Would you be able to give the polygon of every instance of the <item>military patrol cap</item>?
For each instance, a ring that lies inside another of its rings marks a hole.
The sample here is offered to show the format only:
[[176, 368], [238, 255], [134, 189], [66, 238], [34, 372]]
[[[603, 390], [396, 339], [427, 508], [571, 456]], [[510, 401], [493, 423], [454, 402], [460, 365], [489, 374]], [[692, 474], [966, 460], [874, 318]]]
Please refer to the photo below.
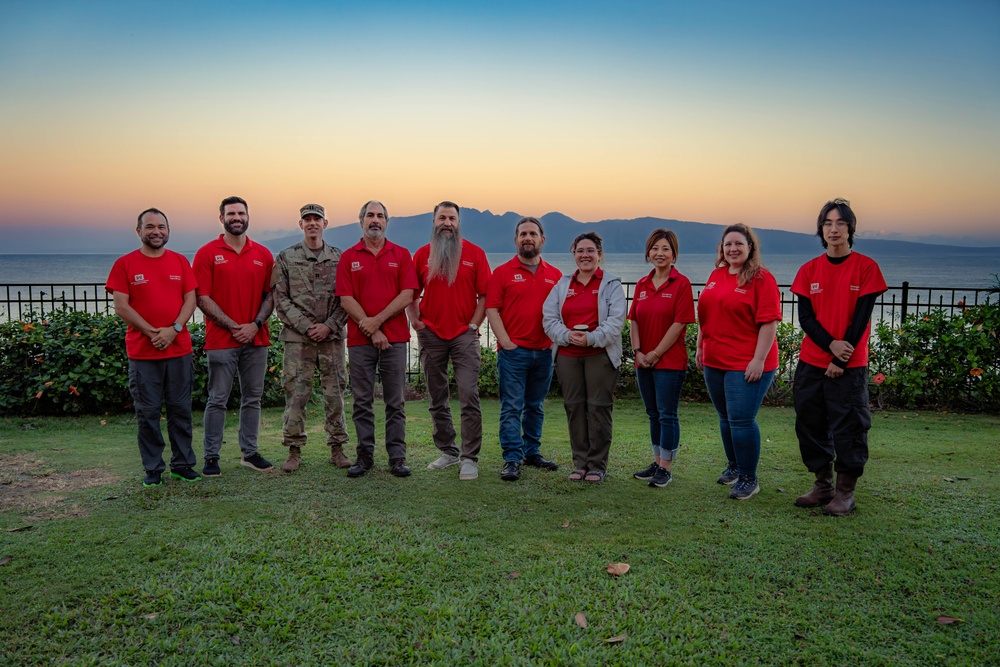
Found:
[[308, 215], [317, 215], [321, 218], [325, 219], [325, 211], [322, 205], [311, 203], [303, 206], [300, 210], [300, 218], [303, 219]]

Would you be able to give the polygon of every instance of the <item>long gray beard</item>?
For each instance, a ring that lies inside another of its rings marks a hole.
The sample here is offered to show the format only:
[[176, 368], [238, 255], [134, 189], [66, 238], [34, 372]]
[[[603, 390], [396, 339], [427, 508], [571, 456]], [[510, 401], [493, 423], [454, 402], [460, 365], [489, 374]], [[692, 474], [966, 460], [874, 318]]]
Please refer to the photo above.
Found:
[[440, 276], [445, 279], [448, 285], [454, 284], [461, 264], [462, 240], [460, 232], [456, 228], [452, 235], [443, 234], [436, 230], [432, 236], [428, 261], [428, 281]]

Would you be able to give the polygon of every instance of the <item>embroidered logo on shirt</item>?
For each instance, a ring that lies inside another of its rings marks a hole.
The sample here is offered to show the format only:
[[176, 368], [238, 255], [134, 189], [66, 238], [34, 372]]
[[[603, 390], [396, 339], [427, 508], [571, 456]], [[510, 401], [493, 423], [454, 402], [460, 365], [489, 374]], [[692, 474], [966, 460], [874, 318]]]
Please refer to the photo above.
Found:
[[665, 292], [661, 294], [661, 298], [664, 298], [671, 299], [673, 295], [671, 292]]
[[555, 284], [555, 280], [551, 279], [545, 278], [544, 281], [549, 284]]
[[172, 281], [181, 281], [181, 276], [179, 275], [169, 275], [168, 278]]
[[849, 287], [850, 291], [860, 291], [860, 286], [858, 285], [850, 285]]
[[647, 294], [645, 290], [643, 290], [638, 294], [637, 299], [642, 300], [646, 299]]
[[573, 288], [569, 288], [567, 292], [567, 297], [571, 297], [576, 295], [576, 293], [574, 289]]
[[398, 268], [399, 266], [399, 264], [394, 262], [387, 262], [388, 266], [392, 268]]
[[253, 263], [258, 266], [264, 266], [264, 264], [262, 261], [258, 260], [253, 260]]
[[525, 278], [522, 274], [518, 273], [514, 273], [516, 274], [513, 274], [513, 282], [526, 282]]
[[146, 284], [148, 281], [145, 279], [144, 274], [134, 274], [132, 283], [133, 285]]
[[704, 289], [706, 290], [711, 289], [715, 287], [716, 283], [714, 281], [707, 284]]
[[473, 262], [469, 261], [464, 261], [464, 260], [460, 263], [462, 263], [462, 265], [470, 267], [474, 267], [474, 266]]
[[811, 283], [810, 286], [810, 294], [815, 294], [822, 293], [822, 290], [819, 283]]
[[740, 288], [734, 288], [734, 290], [736, 293], [743, 294], [747, 294], [747, 290]]
[[351, 270], [354, 271], [358, 271], [362, 269], [362, 264], [358, 261], [352, 261], [351, 266]]
[[223, 255], [216, 255], [214, 259], [215, 260], [215, 264], [222, 264], [227, 263], [227, 261]]

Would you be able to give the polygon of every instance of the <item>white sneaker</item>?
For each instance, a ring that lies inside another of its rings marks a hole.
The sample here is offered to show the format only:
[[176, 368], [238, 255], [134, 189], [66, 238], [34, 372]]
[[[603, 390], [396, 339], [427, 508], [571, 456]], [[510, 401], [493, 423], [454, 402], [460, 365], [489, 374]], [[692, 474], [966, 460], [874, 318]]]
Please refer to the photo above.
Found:
[[448, 454], [442, 454], [441, 456], [427, 466], [427, 469], [432, 470], [442, 470], [451, 466], [460, 463], [460, 457]]
[[462, 460], [459, 478], [461, 480], [475, 480], [478, 476], [478, 464], [474, 461], [466, 459], [467, 460]]

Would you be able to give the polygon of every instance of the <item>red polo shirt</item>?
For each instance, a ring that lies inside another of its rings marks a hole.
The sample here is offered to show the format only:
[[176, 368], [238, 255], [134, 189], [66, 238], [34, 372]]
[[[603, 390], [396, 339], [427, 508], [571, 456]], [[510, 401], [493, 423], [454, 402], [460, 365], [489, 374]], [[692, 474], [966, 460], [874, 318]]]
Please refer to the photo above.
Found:
[[534, 273], [524, 267], [516, 255], [512, 260], [496, 268], [490, 279], [487, 290], [486, 307], [498, 310], [505, 329], [509, 337], [517, 346], [535, 350], [549, 349], [552, 343], [542, 329], [542, 307], [548, 294], [562, 276], [561, 271], [543, 260], [538, 264]]
[[[149, 257], [138, 249], [116, 260], [109, 275], [106, 285], [107, 292], [120, 292], [129, 296], [129, 305], [151, 326], [159, 328], [169, 327], [175, 322], [183, 304], [185, 295], [196, 288], [195, 275], [185, 256], [166, 249], [160, 257]], [[132, 359], [144, 360], [169, 359], [192, 353], [191, 337], [187, 326], [183, 327], [169, 347], [159, 351], [144, 333], [129, 325], [126, 334], [126, 344], [127, 356]]]
[[[702, 338], [703, 364], [719, 370], [734, 371], [744, 371], [754, 356], [760, 325], [782, 319], [780, 296], [775, 279], [768, 271], [764, 270], [753, 280], [743, 285], [738, 285], [738, 275], [730, 274], [727, 266], [713, 271], [698, 301], [698, 317]], [[778, 347], [775, 339], [765, 360], [763, 372], [775, 370], [778, 365]]]
[[[836, 340], [842, 340], [853, 319], [858, 298], [870, 294], [880, 294], [888, 289], [877, 262], [857, 252], [851, 252], [847, 259], [838, 264], [831, 263], [825, 254], [806, 263], [800, 268], [792, 285], [792, 292], [809, 298], [818, 321]], [[806, 335], [800, 347], [800, 359], [807, 364], [826, 369], [833, 360], [833, 355], [816, 344]], [[870, 321], [848, 362], [847, 368], [863, 367], [868, 365], [868, 345], [870, 330]]]
[[459, 270], [454, 283], [449, 285], [444, 277], [437, 276], [428, 282], [428, 263], [430, 252], [430, 244], [421, 247], [413, 256], [419, 287], [423, 291], [419, 305], [420, 319], [439, 339], [451, 340], [467, 331], [480, 296], [485, 295], [491, 273], [485, 251], [463, 238]]
[[[672, 267], [667, 279], [657, 289], [653, 284], [653, 276], [655, 271], [641, 278], [636, 285], [634, 295], [628, 317], [638, 329], [640, 348], [643, 353], [649, 353], [658, 346], [669, 328], [675, 323], [689, 324], [695, 322], [695, 314], [691, 284], [688, 278]], [[654, 369], [688, 370], [688, 354], [683, 334], [677, 340], [657, 362]]]
[[[248, 238], [242, 252], [238, 253], [224, 241], [224, 234], [197, 250], [193, 266], [198, 285], [197, 295], [210, 297], [224, 313], [238, 324], [251, 323], [257, 316], [264, 294], [271, 292], [270, 281], [273, 265], [273, 257], [269, 249]], [[206, 350], [241, 347], [229, 330], [206, 318]], [[266, 321], [251, 343], [255, 346], [266, 346], [270, 345], [268, 327]]]
[[[411, 256], [407, 249], [387, 240], [377, 255], [368, 249], [362, 240], [342, 253], [337, 272], [335, 296], [350, 296], [356, 300], [369, 317], [377, 315], [403, 291], [419, 287]], [[409, 327], [403, 310], [382, 324], [381, 330], [390, 343], [408, 342], [410, 338]], [[348, 346], [371, 345], [371, 339], [363, 334], [353, 320], [348, 319]]]
[[[585, 286], [577, 280], [579, 271], [575, 272], [570, 280], [566, 296], [561, 311], [563, 322], [568, 329], [572, 330], [579, 325], [586, 326], [588, 332], [596, 330], [599, 324], [598, 305], [598, 297], [601, 281], [603, 277], [603, 270], [598, 268]], [[579, 357], [593, 356], [603, 352], [603, 348], [572, 345], [560, 346], [557, 353], [564, 356]]]

